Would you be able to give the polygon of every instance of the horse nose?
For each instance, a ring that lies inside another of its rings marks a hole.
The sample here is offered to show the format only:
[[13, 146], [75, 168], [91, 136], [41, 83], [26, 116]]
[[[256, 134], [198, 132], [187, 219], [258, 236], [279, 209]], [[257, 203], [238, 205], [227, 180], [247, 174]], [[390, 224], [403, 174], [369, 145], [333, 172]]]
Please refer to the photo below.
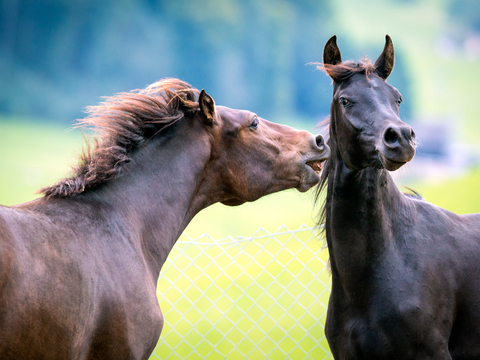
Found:
[[415, 143], [415, 133], [411, 127], [406, 124], [402, 126], [391, 126], [386, 129], [384, 133], [383, 140], [385, 145], [392, 150], [398, 148], [402, 146], [413, 144]]
[[325, 147], [325, 143], [324, 139], [322, 135], [318, 135], [315, 137], [315, 141], [317, 146], [320, 150], [323, 150]]

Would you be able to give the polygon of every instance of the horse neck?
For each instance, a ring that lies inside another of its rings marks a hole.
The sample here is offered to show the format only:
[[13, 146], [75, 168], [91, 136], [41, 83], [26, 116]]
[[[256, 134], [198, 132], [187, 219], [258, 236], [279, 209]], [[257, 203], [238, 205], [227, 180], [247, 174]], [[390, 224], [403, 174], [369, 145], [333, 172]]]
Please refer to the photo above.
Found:
[[338, 152], [332, 149], [333, 157], [329, 174], [326, 207], [326, 218], [325, 227], [332, 269], [332, 275], [340, 280], [344, 289], [351, 292], [364, 291], [365, 281], [377, 263], [378, 258], [388, 251], [390, 243], [394, 240], [392, 236], [392, 229], [398, 213], [404, 206], [404, 195], [399, 191], [388, 172], [384, 169], [368, 168], [357, 171], [352, 171], [347, 168], [341, 159]]
[[[208, 179], [204, 179], [204, 171], [210, 156], [210, 139], [197, 120], [191, 123], [181, 120], [176, 126], [174, 136], [161, 136], [152, 140], [143, 148], [132, 154], [132, 161], [125, 166], [124, 175], [105, 186], [97, 197], [102, 197], [102, 201], [108, 203], [110, 209], [119, 213], [121, 221], [126, 223], [133, 239], [138, 242], [137, 246], [146, 258], [155, 279], [155, 281], [168, 255], [178, 238], [195, 214], [215, 201], [214, 196], [207, 196], [203, 190]], [[215, 188], [211, 183], [209, 188]]]

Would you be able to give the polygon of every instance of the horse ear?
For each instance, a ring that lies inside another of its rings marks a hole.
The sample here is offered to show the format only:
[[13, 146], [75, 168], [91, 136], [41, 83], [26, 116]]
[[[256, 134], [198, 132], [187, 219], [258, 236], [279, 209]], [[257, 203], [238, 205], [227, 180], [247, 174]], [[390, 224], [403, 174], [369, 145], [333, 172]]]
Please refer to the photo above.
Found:
[[342, 62], [341, 54], [336, 42], [336, 35], [333, 35], [327, 42], [325, 45], [323, 53], [323, 63], [326, 64], [332, 65], [336, 65]]
[[389, 35], [386, 35], [386, 40], [384, 48], [382, 53], [376, 61], [374, 65], [377, 74], [382, 78], [386, 80], [392, 71], [393, 69], [395, 60], [394, 55], [394, 49], [392, 41]]
[[202, 89], [199, 96], [199, 102], [200, 112], [206, 121], [207, 124], [211, 125], [214, 123], [215, 119], [215, 103], [212, 97], [206, 93], [204, 89]]

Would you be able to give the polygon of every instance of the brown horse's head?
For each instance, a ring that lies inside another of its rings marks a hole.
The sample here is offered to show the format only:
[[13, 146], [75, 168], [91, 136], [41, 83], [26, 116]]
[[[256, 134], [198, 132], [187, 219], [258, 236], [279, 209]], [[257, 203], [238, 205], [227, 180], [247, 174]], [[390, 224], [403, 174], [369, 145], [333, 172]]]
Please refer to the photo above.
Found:
[[199, 96], [199, 114], [211, 134], [212, 148], [211, 175], [220, 177], [224, 192], [222, 202], [227, 205], [238, 205], [247, 201], [253, 201], [265, 195], [289, 188], [296, 188], [303, 193], [318, 183], [320, 179], [319, 174], [322, 162], [328, 158], [330, 152], [321, 135], [315, 136], [305, 131], [298, 131], [290, 127], [273, 123], [264, 119], [249, 111], [232, 109], [220, 106], [216, 107], [212, 98], [202, 90]]
[[[214, 100], [207, 94], [178, 79], [165, 79], [151, 85], [145, 89], [116, 95], [98, 106], [89, 108], [90, 116], [81, 121], [80, 125], [94, 127], [100, 135], [97, 140], [82, 156], [80, 164], [75, 170], [74, 176], [41, 190], [47, 198], [70, 197], [101, 186], [121, 177], [126, 181], [126, 174], [138, 174], [134, 169], [144, 157], [151, 172], [163, 173], [167, 179], [160, 181], [163, 191], [167, 180], [181, 182], [186, 186], [188, 178], [194, 173], [199, 177], [195, 192], [202, 195], [201, 203], [210, 204], [219, 201], [229, 205], [236, 205], [248, 201], [253, 201], [264, 195], [290, 188], [306, 191], [319, 182], [320, 165], [329, 155], [330, 151], [321, 136], [314, 136], [305, 131], [297, 131], [287, 126], [275, 124], [260, 118], [252, 112], [215, 106]], [[186, 157], [173, 169], [168, 165], [174, 156], [178, 158], [180, 152]], [[148, 158], [146, 148], [156, 149], [154, 160], [163, 163], [153, 166], [153, 160]]]

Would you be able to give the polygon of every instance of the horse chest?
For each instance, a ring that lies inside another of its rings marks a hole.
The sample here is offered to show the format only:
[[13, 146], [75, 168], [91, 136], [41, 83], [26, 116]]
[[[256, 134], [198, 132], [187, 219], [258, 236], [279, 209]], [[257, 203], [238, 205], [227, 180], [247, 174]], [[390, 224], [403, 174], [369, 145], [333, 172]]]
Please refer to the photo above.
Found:
[[98, 320], [92, 333], [91, 341], [88, 350], [88, 354], [84, 359], [146, 359], [153, 350], [158, 340], [163, 324], [163, 318], [159, 306], [153, 306], [147, 302], [134, 304], [132, 300], [120, 303], [116, 302], [113, 303], [105, 302], [97, 317]]
[[91, 339], [88, 350], [88, 356], [84, 359], [146, 359], [153, 350], [158, 340], [163, 324], [163, 317], [159, 307], [155, 288], [148, 274], [138, 268], [136, 270], [126, 265], [124, 270], [119, 269], [116, 274], [111, 274], [109, 279], [106, 279], [101, 287], [101, 294], [98, 299], [94, 319], [94, 325], [89, 329]]
[[437, 317], [419, 304], [418, 298], [413, 294], [406, 295], [395, 291], [364, 294], [365, 299], [360, 303], [356, 303], [346, 300], [346, 296], [334, 287], [329, 306], [326, 328], [326, 334], [333, 353], [336, 359], [366, 359], [370, 360], [381, 359], [449, 359], [447, 337], [444, 333], [449, 330], [444, 325], [448, 320], [440, 312]]

